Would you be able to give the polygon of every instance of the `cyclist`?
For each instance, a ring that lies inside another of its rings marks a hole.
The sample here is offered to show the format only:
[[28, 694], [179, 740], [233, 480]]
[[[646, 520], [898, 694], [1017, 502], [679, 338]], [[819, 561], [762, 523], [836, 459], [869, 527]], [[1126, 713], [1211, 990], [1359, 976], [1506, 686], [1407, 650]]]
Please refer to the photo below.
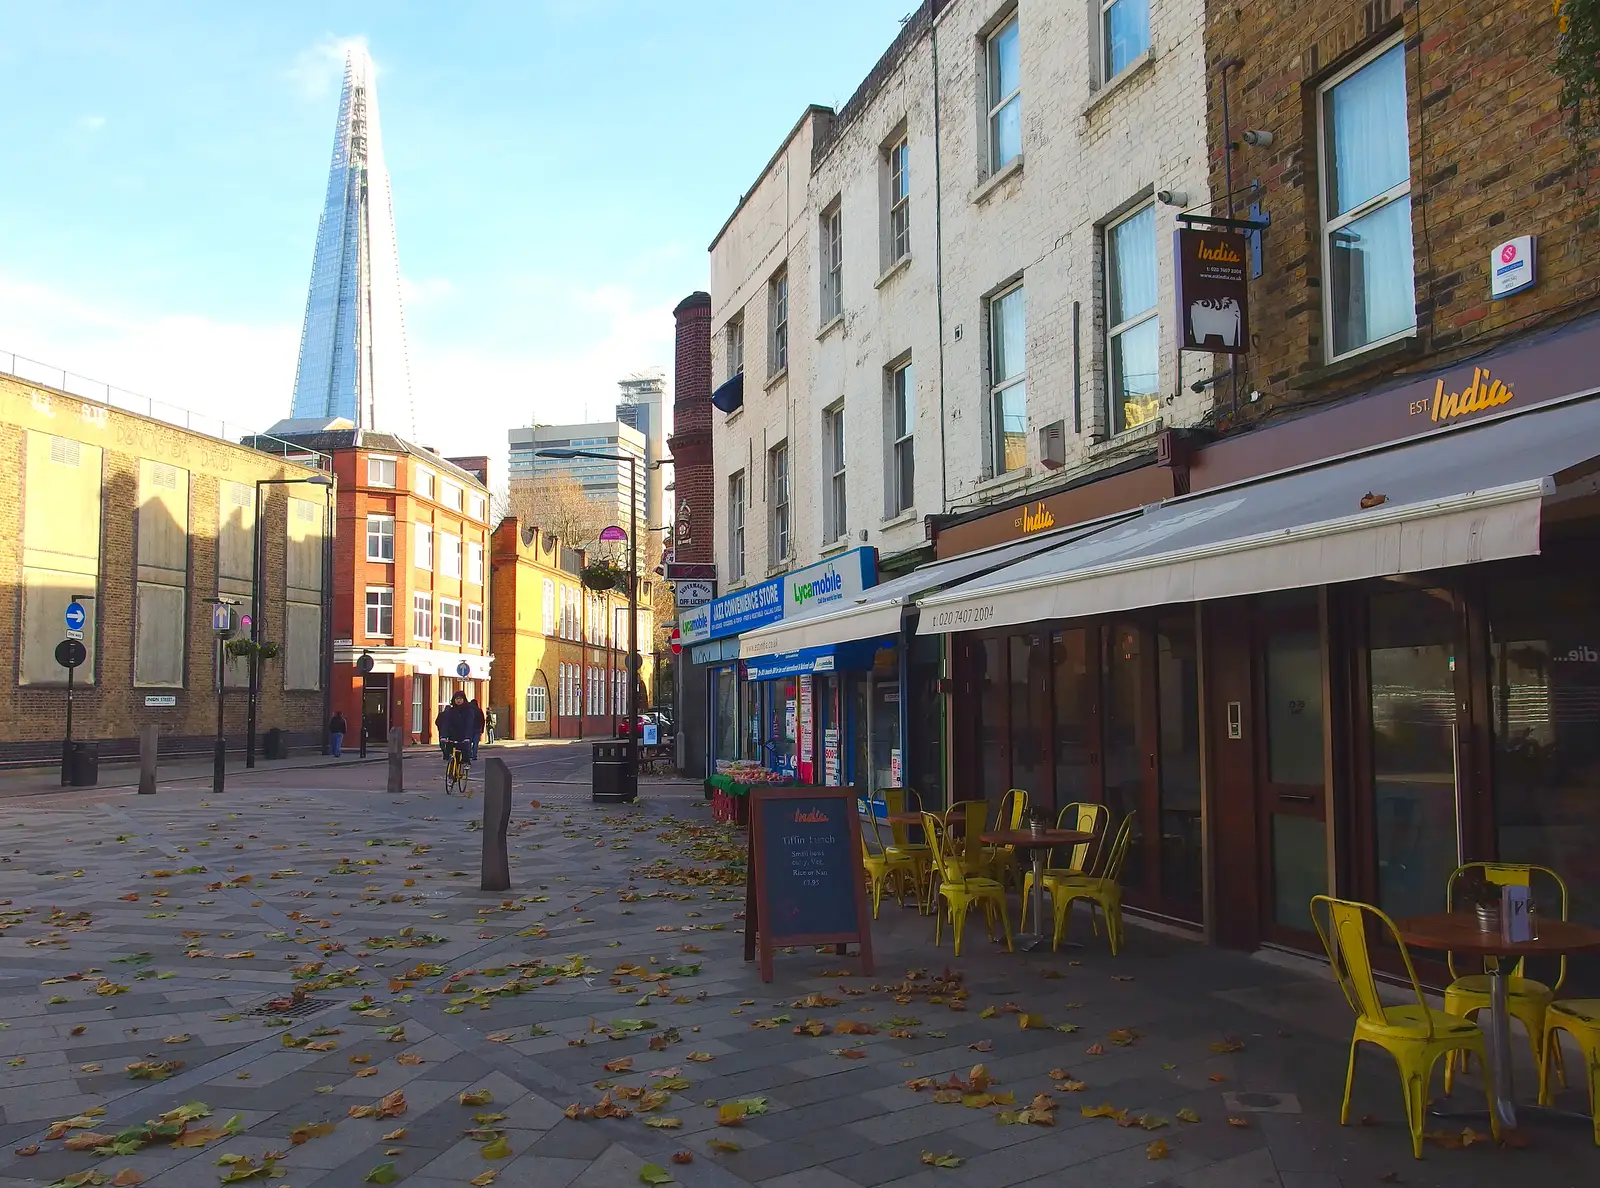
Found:
[[449, 704], [440, 711], [436, 719], [439, 735], [441, 752], [445, 760], [449, 761], [452, 748], [459, 749], [463, 762], [470, 762], [472, 741], [475, 736], [476, 726], [464, 692], [457, 690]]

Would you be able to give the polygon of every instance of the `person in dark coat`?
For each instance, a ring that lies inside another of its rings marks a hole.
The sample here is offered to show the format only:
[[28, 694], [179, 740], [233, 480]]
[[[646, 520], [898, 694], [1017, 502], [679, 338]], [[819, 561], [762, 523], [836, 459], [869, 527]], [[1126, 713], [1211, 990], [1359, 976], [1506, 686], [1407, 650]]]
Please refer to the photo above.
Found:
[[480, 739], [484, 731], [485, 725], [485, 715], [478, 702], [474, 699], [467, 704], [473, 718], [473, 734], [471, 742], [471, 759], [476, 759]]
[[328, 724], [328, 729], [331, 755], [336, 758], [342, 756], [342, 744], [344, 736], [348, 732], [346, 722], [341, 713], [337, 708]]
[[463, 692], [457, 691], [449, 704], [440, 711], [436, 719], [442, 756], [448, 761], [452, 745], [459, 746], [465, 756], [470, 760], [476, 733], [475, 721]]

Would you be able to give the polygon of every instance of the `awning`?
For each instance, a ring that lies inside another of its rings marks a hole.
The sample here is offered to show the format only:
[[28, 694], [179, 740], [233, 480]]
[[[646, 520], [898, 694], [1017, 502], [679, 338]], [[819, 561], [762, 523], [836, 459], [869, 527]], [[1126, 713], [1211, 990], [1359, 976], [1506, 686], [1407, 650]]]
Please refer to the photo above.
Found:
[[752, 680], [764, 680], [804, 674], [871, 669], [875, 654], [881, 648], [891, 646], [895, 642], [891, 637], [801, 649], [787, 653], [766, 655], [749, 659], [745, 662], [746, 678]]
[[742, 406], [744, 396], [743, 389], [744, 372], [740, 371], [716, 388], [710, 400], [716, 408], [726, 414], [732, 414]]
[[920, 633], [938, 633], [986, 628], [1416, 572], [1539, 553], [1541, 516], [1547, 503], [1597, 490], [1592, 477], [1600, 468], [1600, 399], [1584, 398], [1493, 420], [1193, 497], [1170, 500], [1079, 541], [1036, 555], [956, 587], [921, 599]]
[[1106, 520], [1095, 521], [1092, 525], [1082, 524], [1067, 529], [1031, 537], [924, 566], [865, 590], [849, 608], [787, 619], [740, 637], [741, 656], [750, 657], [846, 642], [876, 636], [892, 636], [900, 632], [902, 611], [921, 595], [977, 576], [1086, 535], [1106, 525]]

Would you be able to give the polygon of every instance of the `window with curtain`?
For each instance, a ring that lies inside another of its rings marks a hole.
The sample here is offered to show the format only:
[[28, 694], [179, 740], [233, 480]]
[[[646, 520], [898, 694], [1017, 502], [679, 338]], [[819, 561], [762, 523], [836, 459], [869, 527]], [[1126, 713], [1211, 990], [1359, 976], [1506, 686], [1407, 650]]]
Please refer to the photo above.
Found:
[[823, 414], [824, 438], [828, 461], [829, 483], [827, 492], [825, 541], [834, 541], [846, 535], [848, 531], [846, 485], [846, 450], [844, 408], [841, 403]]
[[770, 449], [768, 457], [768, 479], [771, 520], [769, 535], [769, 565], [776, 566], [784, 563], [789, 558], [790, 536], [790, 512], [789, 461], [787, 443], [782, 443]]
[[910, 254], [909, 231], [909, 156], [908, 141], [902, 137], [888, 152], [889, 249], [886, 264], [893, 264]]
[[1150, 48], [1149, 0], [1101, 0], [1102, 79], [1106, 81], [1113, 79]]
[[989, 38], [986, 46], [989, 155], [989, 173], [996, 173], [1022, 154], [1021, 117], [1019, 24], [1014, 16]]
[[842, 215], [840, 202], [836, 199], [832, 206], [820, 217], [820, 237], [821, 292], [820, 296], [821, 322], [825, 325], [842, 314]]
[[745, 472], [739, 471], [730, 476], [728, 490], [728, 534], [729, 580], [735, 582], [742, 580], [745, 573]]
[[1106, 228], [1106, 290], [1108, 339], [1110, 422], [1113, 435], [1153, 420], [1159, 408], [1159, 317], [1157, 311], [1157, 261], [1155, 231], [1155, 207], [1149, 203]]
[[1026, 362], [1025, 291], [1020, 283], [989, 301], [989, 321], [991, 366], [990, 423], [993, 452], [992, 460], [993, 472], [997, 476], [1026, 466]]
[[768, 300], [769, 314], [768, 355], [768, 376], [775, 376], [787, 368], [788, 328], [788, 288], [786, 267], [778, 271], [769, 282]]
[[913, 375], [910, 361], [892, 369], [889, 382], [890, 394], [889, 425], [890, 455], [888, 459], [888, 515], [892, 517], [912, 509], [915, 503], [914, 474], [914, 439], [915, 417]]
[[1324, 187], [1322, 210], [1326, 302], [1325, 323], [1329, 361], [1413, 331], [1416, 323], [1410, 190], [1410, 171], [1404, 45], [1399, 41], [1330, 81], [1319, 91]]

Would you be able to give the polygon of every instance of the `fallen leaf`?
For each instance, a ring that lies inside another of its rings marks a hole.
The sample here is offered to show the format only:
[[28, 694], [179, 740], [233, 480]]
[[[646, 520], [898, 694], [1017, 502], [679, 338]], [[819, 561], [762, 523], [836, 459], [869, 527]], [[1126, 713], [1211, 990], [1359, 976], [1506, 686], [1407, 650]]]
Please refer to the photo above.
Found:
[[832, 1054], [848, 1059], [854, 1060], [858, 1060], [866, 1058], [867, 1054], [865, 1050], [860, 1048], [843, 1048], [832, 1050]]
[[940, 1168], [952, 1169], [961, 1167], [964, 1162], [963, 1158], [956, 1156], [952, 1153], [940, 1154], [924, 1150], [921, 1155], [921, 1163]]
[[610, 1072], [625, 1072], [633, 1070], [634, 1057], [622, 1057], [606, 1062], [603, 1066], [604, 1070]]
[[292, 1145], [301, 1145], [313, 1138], [320, 1137], [333, 1133], [336, 1128], [336, 1124], [332, 1122], [321, 1122], [298, 1126], [291, 1130], [289, 1138]]
[[131, 1188], [144, 1182], [144, 1177], [134, 1169], [124, 1168], [115, 1174], [109, 1182], [112, 1188]]
[[682, 1127], [682, 1120], [674, 1117], [654, 1117], [645, 1119], [645, 1125], [657, 1129], [678, 1129]]
[[481, 1152], [484, 1159], [496, 1160], [508, 1158], [514, 1153], [505, 1135], [502, 1135], [483, 1147]]
[[741, 1126], [746, 1115], [746, 1110], [742, 1103], [736, 1102], [723, 1103], [719, 1108], [717, 1121], [719, 1126], [730, 1127]]
[[492, 1094], [488, 1089], [464, 1090], [458, 1096], [459, 1104], [465, 1106], [480, 1106], [490, 1104], [492, 1100]]
[[90, 1131], [72, 1135], [66, 1139], [64, 1145], [68, 1150], [77, 1151], [84, 1151], [111, 1144], [116, 1141], [114, 1136]]
[[1221, 1040], [1212, 1042], [1209, 1046], [1214, 1053], [1233, 1053], [1241, 1051], [1246, 1047], [1243, 1039], [1228, 1037]]
[[1159, 1160], [1167, 1158], [1170, 1153], [1166, 1140], [1158, 1139], [1149, 1143], [1145, 1148], [1147, 1160]]
[[387, 1142], [396, 1142], [403, 1141], [407, 1134], [407, 1127], [402, 1127], [382, 1135], [382, 1141]]
[[715, 1152], [725, 1154], [741, 1152], [742, 1148], [739, 1144], [721, 1138], [713, 1138], [707, 1141], [707, 1147]]
[[688, 1150], [680, 1150], [673, 1153], [671, 1157], [673, 1163], [681, 1165], [688, 1164], [693, 1161], [693, 1153]]
[[376, 1166], [369, 1171], [364, 1178], [364, 1182], [379, 1184], [386, 1184], [394, 1182], [400, 1178], [394, 1162], [386, 1162]]
[[1176, 1113], [1176, 1117], [1181, 1121], [1188, 1123], [1199, 1123], [1201, 1120], [1197, 1112], [1190, 1108], [1186, 1107], [1179, 1109]]
[[40, 1144], [34, 1143], [18, 1148], [14, 1149], [14, 1155], [21, 1157], [29, 1157], [37, 1155], [40, 1149]]
[[499, 1169], [489, 1169], [470, 1179], [467, 1183], [475, 1188], [486, 1188], [494, 1183], [499, 1174]]
[[1252, 1125], [1247, 1118], [1229, 1116], [1227, 1120], [1228, 1125], [1235, 1128], [1248, 1128]]
[[641, 1182], [648, 1185], [662, 1185], [676, 1183], [668, 1171], [658, 1165], [647, 1163], [640, 1168], [638, 1177]]
[[1087, 1055], [1098, 1056], [1105, 1054], [1105, 1049], [1103, 1045], [1097, 1042], [1091, 1045], [1085, 1050]]
[[968, 1045], [969, 1049], [972, 1050], [985, 1053], [993, 1051], [994, 1047], [993, 1041], [989, 1039], [984, 1039]]

